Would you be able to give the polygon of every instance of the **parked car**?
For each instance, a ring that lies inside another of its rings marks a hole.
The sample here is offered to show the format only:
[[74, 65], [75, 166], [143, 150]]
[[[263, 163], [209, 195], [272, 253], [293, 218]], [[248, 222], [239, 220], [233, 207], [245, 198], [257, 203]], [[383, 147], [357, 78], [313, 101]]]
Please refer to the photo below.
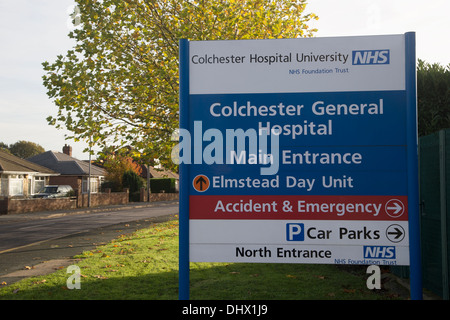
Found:
[[67, 185], [48, 185], [43, 188], [39, 193], [33, 196], [35, 198], [57, 198], [70, 196], [70, 194], [74, 192], [71, 186]]

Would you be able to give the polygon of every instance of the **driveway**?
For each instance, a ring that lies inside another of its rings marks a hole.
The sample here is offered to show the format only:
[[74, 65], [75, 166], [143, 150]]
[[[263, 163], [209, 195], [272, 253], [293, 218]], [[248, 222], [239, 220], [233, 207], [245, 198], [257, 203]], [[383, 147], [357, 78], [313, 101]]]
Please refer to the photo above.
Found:
[[174, 215], [178, 214], [178, 201], [134, 205], [55, 212], [47, 212], [22, 215], [0, 216], [0, 287], [2, 283], [10, 284], [23, 278], [40, 274], [44, 274], [52, 272], [56, 269], [72, 264], [71, 257], [102, 244], [106, 243], [122, 234], [134, 232], [135, 230], [147, 227], [154, 223], [175, 219]]

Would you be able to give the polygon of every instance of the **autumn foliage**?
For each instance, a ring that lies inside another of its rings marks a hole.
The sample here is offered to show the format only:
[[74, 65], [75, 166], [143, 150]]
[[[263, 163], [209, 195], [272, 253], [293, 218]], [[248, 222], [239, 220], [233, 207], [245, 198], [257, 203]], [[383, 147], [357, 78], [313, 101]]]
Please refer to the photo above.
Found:
[[318, 18], [313, 14], [305, 14], [306, 1], [279, 0], [275, 1], [247, 0], [151, 0], [102, 0], [76, 0], [76, 13], [73, 17], [76, 28], [68, 34], [75, 42], [75, 46], [64, 55], [59, 55], [53, 63], [44, 62], [43, 84], [57, 108], [56, 114], [47, 118], [49, 124], [68, 130], [72, 139], [86, 141], [100, 149], [107, 146], [122, 147], [129, 144], [138, 156], [147, 159], [158, 159], [167, 169], [172, 166], [170, 154], [175, 142], [171, 140], [172, 133], [179, 126], [178, 101], [178, 39], [203, 40], [257, 39], [311, 37], [315, 30], [306, 25], [310, 20]]

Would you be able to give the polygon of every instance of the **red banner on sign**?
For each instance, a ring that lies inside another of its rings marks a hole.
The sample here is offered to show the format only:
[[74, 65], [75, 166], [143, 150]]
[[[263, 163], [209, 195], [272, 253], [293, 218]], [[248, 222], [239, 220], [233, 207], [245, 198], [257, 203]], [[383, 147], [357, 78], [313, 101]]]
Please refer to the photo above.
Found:
[[232, 195], [228, 196], [220, 195], [208, 195], [196, 196], [192, 195], [190, 199], [190, 219], [242, 219], [303, 220], [389, 220], [404, 221], [408, 220], [407, 196], [292, 196], [248, 195]]

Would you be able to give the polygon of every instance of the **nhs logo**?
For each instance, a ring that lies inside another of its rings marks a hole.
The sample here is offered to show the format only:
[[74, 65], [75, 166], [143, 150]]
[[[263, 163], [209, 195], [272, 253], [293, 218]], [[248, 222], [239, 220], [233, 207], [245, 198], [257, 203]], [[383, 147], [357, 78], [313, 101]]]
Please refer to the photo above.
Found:
[[302, 223], [287, 223], [286, 226], [286, 240], [289, 241], [304, 241], [304, 224]]
[[385, 50], [360, 50], [352, 51], [352, 65], [373, 65], [390, 64], [390, 50]]
[[383, 259], [395, 259], [396, 257], [395, 247], [393, 246], [364, 246], [363, 248], [364, 254], [364, 258]]

